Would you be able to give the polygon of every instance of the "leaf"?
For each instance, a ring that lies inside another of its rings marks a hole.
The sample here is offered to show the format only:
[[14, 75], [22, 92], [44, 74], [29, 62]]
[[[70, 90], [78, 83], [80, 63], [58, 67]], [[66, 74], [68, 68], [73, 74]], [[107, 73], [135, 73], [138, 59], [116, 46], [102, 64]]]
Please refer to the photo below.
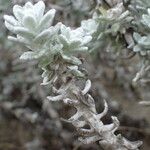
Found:
[[35, 30], [36, 28], [36, 21], [34, 17], [30, 15], [31, 16], [25, 16], [23, 19], [23, 25], [29, 29], [31, 30]]
[[30, 9], [28, 8], [33, 9], [33, 4], [31, 2], [27, 2], [26, 4], [25, 2], [24, 8], [28, 9]]
[[40, 20], [43, 16], [45, 8], [45, 5], [43, 1], [39, 1], [39, 2], [35, 4], [33, 10], [34, 8], [34, 12], [36, 13], [37, 20]]
[[35, 58], [35, 53], [33, 52], [24, 52], [20, 57], [20, 59], [25, 60], [31, 60]]
[[150, 27], [150, 16], [148, 15], [144, 15], [146, 14], [142, 15], [142, 23], [149, 27]]
[[133, 36], [136, 42], [137, 42], [142, 38], [140, 34], [135, 32], [134, 32]]
[[84, 52], [88, 50], [88, 47], [76, 47], [78, 48], [71, 50], [74, 52]]
[[80, 71], [78, 70], [78, 66], [68, 66], [68, 67], [72, 74], [78, 77], [84, 77], [84, 74]]
[[18, 24], [17, 20], [12, 16], [4, 15], [4, 20], [8, 22], [10, 24], [14, 26]]
[[45, 50], [41, 50], [39, 51], [33, 52], [31, 51], [25, 52], [20, 56], [20, 60], [21, 59], [27, 60], [25, 59], [29, 60], [33, 59], [37, 59], [43, 56], [44, 54], [45, 56]]
[[14, 30], [15, 33], [27, 39], [33, 39], [34, 37], [34, 35], [30, 30], [23, 27], [15, 27]]
[[144, 36], [137, 42], [142, 46], [144, 46], [144, 48], [149, 49], [150, 47], [150, 37], [148, 36]]
[[71, 63], [77, 65], [81, 65], [83, 63], [80, 61], [81, 60], [73, 56], [68, 56], [64, 54], [61, 54], [62, 57], [66, 62]]
[[55, 33], [52, 31], [53, 29], [51, 26], [49, 29], [45, 30], [42, 32], [34, 39], [34, 43], [37, 44], [42, 44], [40, 45], [44, 44], [48, 39], [49, 41], [49, 38]]
[[47, 99], [51, 101], [59, 101], [63, 100], [64, 96], [65, 95], [60, 95], [56, 96], [48, 96]]
[[29, 45], [29, 41], [23, 38], [21, 38], [17, 37], [17, 38], [12, 36], [8, 36], [8, 39], [14, 42], [17, 42], [21, 44]]
[[88, 93], [91, 87], [91, 81], [89, 80], [87, 80], [85, 84], [85, 86], [83, 90], [82, 91], [83, 96], [84, 95]]
[[14, 26], [9, 23], [6, 21], [5, 20], [5, 25], [7, 29], [14, 33], [15, 31]]
[[53, 20], [55, 15], [56, 10], [54, 9], [49, 10], [45, 15], [44, 15], [39, 24], [39, 28], [38, 26], [39, 29], [44, 29], [52, 25]]
[[83, 30], [84, 30], [86, 34], [91, 35], [96, 32], [98, 25], [98, 23], [94, 20], [96, 19], [87, 19], [89, 20], [84, 20], [81, 22], [81, 26]]
[[61, 34], [67, 38], [69, 41], [70, 37], [71, 31], [70, 27], [67, 27], [61, 23], [60, 26]]
[[21, 6], [17, 5], [16, 4], [13, 8], [13, 12], [15, 17], [16, 17], [16, 19], [20, 21], [21, 19], [22, 21], [23, 15], [23, 8]]
[[61, 43], [62, 43], [64, 48], [68, 48], [69, 44], [69, 42], [65, 36], [61, 35], [59, 35], [59, 39]]

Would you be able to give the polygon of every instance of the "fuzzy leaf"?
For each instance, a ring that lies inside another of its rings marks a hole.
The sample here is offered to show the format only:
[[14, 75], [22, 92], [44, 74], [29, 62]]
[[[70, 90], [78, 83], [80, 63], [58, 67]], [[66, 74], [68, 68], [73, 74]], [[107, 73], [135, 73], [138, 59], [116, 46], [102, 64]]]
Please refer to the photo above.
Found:
[[22, 20], [23, 16], [23, 14], [22, 7], [18, 5], [15, 5], [13, 8], [13, 12], [17, 20]]
[[34, 17], [30, 15], [31, 16], [25, 16], [23, 19], [23, 25], [29, 29], [31, 30], [35, 30], [36, 28], [36, 21]]
[[4, 15], [4, 20], [8, 22], [10, 24], [14, 26], [16, 26], [18, 23], [16, 19], [12, 16]]
[[43, 1], [39, 1], [39, 2], [35, 4], [33, 9], [34, 9], [37, 19], [38, 20], [40, 20], [43, 16], [45, 8], [45, 5]]
[[137, 43], [141, 38], [142, 38], [140, 34], [135, 32], [133, 35], [133, 36]]
[[56, 10], [54, 9], [49, 10], [45, 15], [44, 15], [39, 24], [39, 29], [43, 28], [42, 29], [49, 27], [47, 26], [51, 26], [55, 15]]
[[142, 23], [149, 27], [150, 27], [150, 16], [148, 15], [143, 15], [142, 18]]
[[35, 53], [33, 52], [24, 52], [20, 57], [20, 59], [25, 60], [31, 60], [35, 58]]
[[29, 30], [23, 27], [15, 27], [14, 30], [15, 33], [27, 39], [33, 39], [34, 38], [34, 34]]

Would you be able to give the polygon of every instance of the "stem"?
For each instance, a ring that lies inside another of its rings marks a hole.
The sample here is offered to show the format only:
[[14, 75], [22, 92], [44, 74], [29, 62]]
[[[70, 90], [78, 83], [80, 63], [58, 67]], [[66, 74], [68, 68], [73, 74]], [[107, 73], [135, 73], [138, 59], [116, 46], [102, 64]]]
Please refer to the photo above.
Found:
[[[52, 101], [61, 101], [66, 104], [76, 108], [76, 112], [75, 115], [71, 116], [68, 120], [64, 119], [63, 120], [72, 124], [76, 129], [81, 136], [79, 139], [82, 143], [87, 144], [93, 143], [97, 141], [99, 141], [99, 143], [103, 149], [108, 150], [138, 150], [138, 148], [142, 143], [141, 141], [133, 142], [128, 141], [128, 140], [120, 135], [115, 135], [115, 131], [119, 128], [119, 122], [117, 118], [117, 117], [112, 116], [112, 122], [111, 124], [107, 124], [105, 125], [101, 120], [101, 118], [105, 116], [107, 114], [108, 108], [107, 102], [104, 99], [104, 111], [99, 114], [97, 113], [95, 105], [95, 102], [91, 95], [88, 93], [91, 87], [91, 81], [89, 80], [86, 81], [85, 86], [83, 90], [78, 86], [77, 85], [77, 78], [72, 76], [72, 77], [62, 73], [67, 71], [63, 71], [61, 70], [66, 68], [61, 67], [59, 67], [57, 73], [58, 77], [56, 81], [53, 83], [54, 93], [55, 91], [55, 96], [49, 96], [48, 99]], [[59, 82], [63, 84], [59, 87], [57, 86]]]

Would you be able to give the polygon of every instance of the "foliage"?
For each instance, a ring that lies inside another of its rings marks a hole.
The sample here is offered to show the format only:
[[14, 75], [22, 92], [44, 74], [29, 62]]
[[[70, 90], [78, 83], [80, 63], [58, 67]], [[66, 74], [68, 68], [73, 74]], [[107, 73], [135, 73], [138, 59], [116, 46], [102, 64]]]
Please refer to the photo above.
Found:
[[[93, 16], [93, 19], [89, 19], [85, 21], [82, 21], [82, 28], [86, 31], [90, 31], [93, 38], [93, 39], [89, 44], [90, 49], [89, 47], [90, 52], [94, 53], [97, 51], [102, 52], [100, 51], [112, 52], [116, 54], [117, 56], [121, 57], [121, 54], [125, 51], [135, 54], [139, 54], [142, 63], [140, 71], [138, 72], [133, 81], [136, 82], [142, 79], [143, 78], [145, 78], [145, 74], [149, 75], [149, 64], [150, 66], [149, 59], [149, 33], [150, 11], [147, 7], [148, 3], [147, 1], [121, 1], [115, 1], [115, 0], [111, 2], [108, 0], [107, 5], [109, 6], [103, 5], [104, 2], [99, 6]], [[148, 10], [148, 14], [144, 14], [147, 12]], [[145, 79], [148, 80], [150, 79]]]
[[[10, 40], [21, 43], [29, 49], [28, 51], [23, 53], [20, 58], [26, 60], [36, 59], [40, 65], [38, 66], [44, 70], [42, 76], [44, 85], [50, 85], [52, 89], [52, 95], [47, 97], [50, 101], [61, 101], [66, 104], [75, 107], [78, 112], [67, 121], [72, 123], [83, 136], [80, 140], [84, 143], [88, 144], [94, 142], [99, 141], [100, 145], [105, 149], [120, 150], [126, 150], [133, 149], [137, 150], [142, 143], [141, 141], [133, 142], [128, 141], [127, 139], [120, 135], [116, 135], [115, 132], [119, 126], [119, 122], [116, 117], [112, 117], [113, 123], [108, 125], [103, 124], [101, 118], [106, 115], [108, 108], [106, 101], [105, 104], [105, 108], [103, 112], [99, 114], [96, 111], [94, 99], [92, 97], [89, 93], [91, 85], [91, 81], [87, 79], [84, 89], [77, 85], [77, 81], [83, 81], [86, 79], [80, 79], [85, 77], [85, 69], [81, 66], [83, 62], [76, 55], [88, 51], [88, 47], [91, 48], [88, 44], [91, 40], [91, 46], [95, 45], [102, 48], [106, 46], [108, 50], [113, 49], [113, 45], [119, 49], [126, 48], [124, 41], [128, 44], [128, 49], [136, 48], [132, 33], [128, 33], [128, 28], [135, 28], [135, 24], [130, 23], [136, 18], [130, 14], [129, 10], [125, 10], [123, 3], [121, 1], [113, 3], [108, 2], [112, 8], [105, 10], [103, 7], [99, 8], [101, 15], [97, 14], [94, 14], [93, 18], [82, 22], [80, 27], [73, 29], [70, 28], [61, 23], [57, 23], [56, 25], [52, 25], [55, 14], [55, 10], [53, 9], [49, 10], [45, 15], [44, 13], [45, 7], [44, 3], [41, 1], [34, 5], [28, 1], [23, 7], [16, 5], [13, 8], [13, 12], [15, 17], [6, 15], [4, 16], [5, 22], [5, 26], [17, 37], [9, 36]], [[90, 129], [83, 128], [85, 125], [89, 125]], [[142, 38], [138, 33], [138, 38]], [[101, 41], [99, 46], [98, 44], [99, 41]], [[107, 42], [103, 39], [109, 40]]]

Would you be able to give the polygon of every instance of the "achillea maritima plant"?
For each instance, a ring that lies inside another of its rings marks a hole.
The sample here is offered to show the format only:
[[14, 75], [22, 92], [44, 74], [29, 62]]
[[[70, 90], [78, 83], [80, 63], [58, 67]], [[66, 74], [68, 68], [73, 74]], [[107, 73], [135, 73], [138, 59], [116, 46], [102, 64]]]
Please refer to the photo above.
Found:
[[[95, 32], [91, 30], [93, 26], [97, 27], [96, 23], [91, 19], [87, 27], [83, 27], [85, 22], [82, 22], [82, 26], [78, 28], [74, 29], [67, 27], [62, 23], [58, 23], [54, 26], [52, 25], [56, 10], [52, 9], [45, 14], [44, 13], [45, 7], [44, 3], [41, 1], [34, 5], [29, 2], [26, 3], [23, 7], [16, 5], [13, 7], [13, 11], [14, 17], [6, 15], [4, 16], [5, 22], [5, 26], [16, 36], [9, 36], [8, 38], [14, 42], [18, 42], [22, 44], [29, 49], [28, 51], [23, 53], [19, 58], [26, 60], [31, 60], [35, 59], [39, 61], [39, 66], [43, 71], [42, 78], [43, 76], [43, 85], [50, 85], [52, 91], [51, 95], [47, 97], [50, 101], [59, 101], [65, 104], [70, 105], [76, 108], [76, 114], [67, 120], [65, 121], [72, 123], [75, 127], [81, 136], [79, 140], [85, 144], [92, 143], [98, 141], [101, 146], [106, 150], [138, 150], [138, 148], [143, 143], [140, 141], [132, 142], [120, 135], [116, 135], [115, 132], [119, 126], [119, 122], [117, 118], [113, 116], [111, 124], [104, 124], [101, 119], [107, 114], [108, 108], [107, 103], [108, 102], [104, 101], [104, 110], [102, 113], [98, 114], [95, 107], [95, 103], [93, 98], [89, 93], [91, 86], [91, 81], [87, 77], [86, 70], [82, 66], [83, 61], [76, 56], [79, 53], [84, 52], [88, 52], [88, 48], [87, 44], [92, 40], [92, 34]], [[85, 81], [85, 86], [83, 89], [76, 83], [79, 81]], [[85, 128], [85, 125], [89, 125], [89, 129]]]

